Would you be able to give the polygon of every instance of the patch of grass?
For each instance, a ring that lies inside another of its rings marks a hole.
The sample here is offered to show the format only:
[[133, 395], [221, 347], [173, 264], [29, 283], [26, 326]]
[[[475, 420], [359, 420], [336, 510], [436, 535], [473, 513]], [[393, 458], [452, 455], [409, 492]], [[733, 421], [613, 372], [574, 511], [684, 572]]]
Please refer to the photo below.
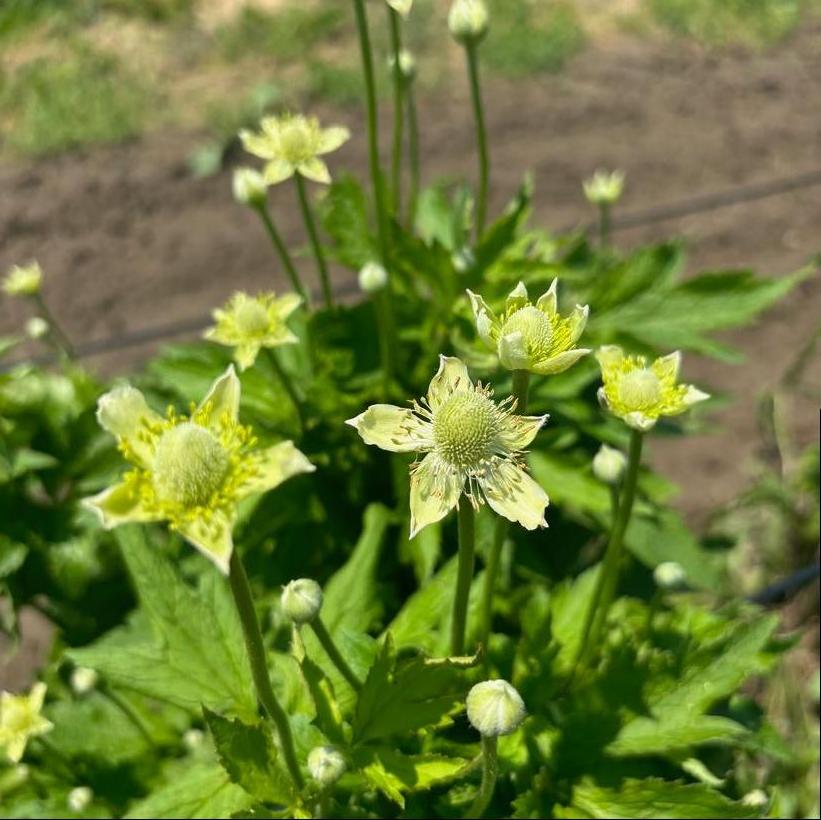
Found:
[[89, 0], [20, 0], [0, 0], [0, 39], [19, 35], [34, 27], [45, 23], [54, 24], [72, 23], [87, 17], [91, 9]]
[[584, 33], [574, 7], [567, 3], [544, 3], [539, 0], [522, 0], [514, 4], [507, 0], [493, 0], [489, 3], [493, 22], [481, 57], [493, 69], [511, 76], [520, 76], [547, 71], [557, 71], [562, 68], [566, 61], [580, 50], [584, 42]]
[[272, 14], [253, 7], [244, 7], [235, 20], [221, 28], [217, 33], [217, 42], [222, 53], [226, 59], [234, 61], [249, 56], [271, 56], [287, 61], [308, 58], [311, 49], [319, 43], [339, 33], [346, 23], [348, 10], [340, 4], [306, 8], [299, 6], [288, 7]]
[[645, 0], [646, 6], [657, 22], [678, 34], [692, 37], [708, 45], [719, 46], [737, 43], [762, 46], [778, 42], [791, 33], [800, 23], [805, 12], [812, 7], [818, 8], [817, 0]]
[[24, 154], [43, 155], [91, 144], [116, 142], [138, 133], [142, 128], [149, 101], [147, 91], [118, 61], [115, 56], [77, 44], [58, 60], [52, 57], [33, 60], [5, 79], [0, 90], [0, 107], [4, 114], [4, 138], [12, 149]]
[[141, 18], [158, 22], [169, 22], [191, 16], [198, 0], [98, 0], [98, 5], [102, 8], [114, 11], [128, 16]]

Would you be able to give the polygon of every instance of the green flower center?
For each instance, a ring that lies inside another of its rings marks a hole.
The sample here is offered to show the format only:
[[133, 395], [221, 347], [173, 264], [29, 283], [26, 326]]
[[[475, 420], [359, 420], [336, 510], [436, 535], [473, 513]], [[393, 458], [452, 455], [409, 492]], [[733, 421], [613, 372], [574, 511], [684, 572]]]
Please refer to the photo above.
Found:
[[553, 336], [553, 328], [549, 318], [535, 306], [529, 305], [514, 312], [503, 325], [501, 332], [502, 337], [515, 333], [521, 333], [527, 354], [534, 359], [546, 358], [550, 353]]
[[254, 300], [247, 299], [242, 301], [240, 305], [236, 308], [235, 319], [237, 328], [241, 334], [250, 336], [259, 335], [268, 330], [270, 323], [270, 318], [268, 312], [265, 307]]
[[433, 421], [433, 435], [437, 450], [442, 457], [453, 465], [469, 468], [478, 467], [481, 461], [493, 454], [495, 444], [500, 430], [499, 412], [493, 402], [481, 392], [465, 391], [452, 394], [435, 413]]
[[314, 154], [313, 135], [308, 125], [300, 121], [294, 121], [283, 126], [280, 133], [280, 142], [282, 155], [289, 163], [298, 164], [311, 158]]
[[12, 702], [5, 707], [3, 714], [3, 726], [13, 733], [22, 733], [30, 729], [33, 724], [31, 711], [24, 705]]
[[618, 394], [620, 402], [631, 411], [648, 409], [658, 404], [662, 397], [662, 386], [658, 377], [653, 371], [647, 368], [642, 368], [630, 372], [622, 376], [618, 384]]
[[155, 455], [153, 477], [155, 491], [159, 500], [186, 508], [205, 506], [222, 484], [229, 468], [229, 456], [218, 440], [209, 430], [190, 422], [185, 422], [166, 431], [158, 442]]

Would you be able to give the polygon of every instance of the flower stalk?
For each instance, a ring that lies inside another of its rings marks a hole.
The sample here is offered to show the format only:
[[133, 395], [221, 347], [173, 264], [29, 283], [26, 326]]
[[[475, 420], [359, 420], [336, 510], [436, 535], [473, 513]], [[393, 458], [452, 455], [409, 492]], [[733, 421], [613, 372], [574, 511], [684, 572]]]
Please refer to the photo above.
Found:
[[319, 615], [317, 615], [309, 624], [326, 653], [338, 670], [353, 689], [358, 693], [362, 688], [362, 683], [346, 661], [337, 647]]
[[32, 296], [39, 315], [47, 323], [49, 330], [49, 336], [57, 350], [66, 358], [70, 360], [76, 359], [76, 352], [72, 343], [48, 307], [41, 293], [39, 292]]
[[309, 294], [302, 282], [285, 244], [270, 215], [267, 205], [263, 203], [253, 209], [258, 213], [294, 289], [302, 298], [307, 306], [311, 304]]
[[334, 307], [333, 298], [327, 265], [318, 235], [315, 223], [308, 198], [304, 180], [301, 174], [297, 172], [294, 176], [297, 193], [303, 218], [316, 261], [321, 283], [325, 305], [329, 309]]
[[406, 226], [410, 229], [414, 226], [416, 217], [420, 185], [420, 152], [418, 119], [414, 89], [412, 84], [408, 84], [406, 91], [408, 130], [408, 143], [410, 178]]
[[386, 5], [389, 23], [392, 59], [392, 68], [394, 117], [391, 168], [391, 180], [394, 214], [398, 220], [402, 211], [401, 182], [401, 167], [404, 126], [404, 91], [405, 81], [403, 77], [401, 61], [402, 41], [401, 43], [400, 14], [393, 8]]
[[480, 818], [487, 809], [493, 795], [498, 775], [498, 757], [497, 753], [498, 743], [498, 737], [494, 736], [483, 736], [481, 740], [482, 757], [482, 779], [479, 791], [473, 803], [465, 816], [469, 818]]
[[299, 418], [300, 426], [304, 433], [305, 425], [305, 421], [302, 401], [296, 389], [292, 380], [283, 367], [275, 351], [267, 347], [266, 350], [273, 369], [280, 383], [287, 394]]
[[458, 560], [457, 583], [454, 600], [451, 630], [451, 656], [460, 656], [464, 654], [469, 599], [475, 564], [475, 513], [470, 499], [463, 495], [459, 499], [457, 511], [458, 531]]
[[477, 140], [479, 179], [475, 223], [477, 244], [482, 239], [486, 220], [489, 185], [490, 163], [487, 140], [484, 111], [479, 77], [478, 56], [478, 43], [474, 41], [465, 42], [465, 48], [469, 77]]
[[297, 789], [302, 789], [304, 782], [297, 760], [293, 738], [288, 717], [274, 694], [268, 672], [263, 641], [246, 572], [238, 553], [234, 551], [231, 556], [229, 578], [230, 586], [241, 623], [252, 674], [259, 701], [276, 728], [286, 766]]

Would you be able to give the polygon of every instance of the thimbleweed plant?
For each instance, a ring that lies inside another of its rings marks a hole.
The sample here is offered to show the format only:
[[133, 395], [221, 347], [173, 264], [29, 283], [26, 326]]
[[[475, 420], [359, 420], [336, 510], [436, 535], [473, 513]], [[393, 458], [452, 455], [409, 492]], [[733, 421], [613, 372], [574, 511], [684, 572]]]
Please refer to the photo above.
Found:
[[599, 241], [603, 248], [610, 242], [612, 208], [621, 197], [624, 189], [625, 176], [622, 171], [607, 172], [602, 170], [597, 170], [592, 177], [583, 182], [583, 188], [585, 196], [589, 202], [597, 208], [599, 215]]
[[[679, 381], [680, 354], [662, 355], [665, 328], [685, 351], [727, 355], [713, 334], [746, 323], [814, 270], [772, 280], [733, 271], [681, 279], [682, 249], [671, 242], [625, 254], [527, 226], [533, 187], [526, 183], [502, 213], [488, 211], [490, 168], [477, 58], [490, 22], [481, 0], [455, 0], [448, 12], [450, 34], [467, 58], [479, 170], [477, 186], [419, 188], [419, 132], [404, 25], [419, 10], [408, 0], [352, 0], [332, 12], [355, 19], [363, 69], [370, 181], [331, 177], [323, 158], [349, 135], [297, 114], [265, 118], [241, 140], [265, 165], [233, 172], [233, 198], [259, 215], [293, 293], [226, 294], [205, 339], [160, 351], [128, 386], [106, 386], [66, 358], [70, 349], [42, 300], [42, 277], [35, 265], [8, 276], [5, 295], [25, 301], [59, 353], [55, 368], [12, 367], [0, 373], [0, 597], [0, 628], [14, 634], [22, 607], [36, 608], [51, 620], [57, 639], [38, 684], [0, 699], [0, 816], [138, 817], [710, 817], [816, 816], [811, 799], [788, 813], [778, 804], [781, 770], [808, 780], [811, 742], [793, 751], [774, 727], [781, 717], [741, 688], [748, 677], [768, 675], [790, 643], [776, 636], [777, 618], [748, 602], [734, 602], [723, 581], [727, 551], [703, 544], [667, 500], [671, 487], [640, 461], [644, 437], [657, 426], [687, 434], [679, 416], [707, 395]], [[268, 187], [293, 177], [327, 305], [312, 307], [268, 201]], [[379, 119], [370, 24], [385, 26], [394, 116]], [[587, 188], [603, 215], [603, 245], [622, 179], [602, 176]], [[333, 310], [326, 254], [360, 289]], [[307, 419], [297, 450], [280, 408], [290, 403]], [[325, 185], [316, 218], [307, 199], [306, 180]], [[481, 297], [509, 293], [498, 312]], [[120, 456], [131, 465], [116, 481]]]

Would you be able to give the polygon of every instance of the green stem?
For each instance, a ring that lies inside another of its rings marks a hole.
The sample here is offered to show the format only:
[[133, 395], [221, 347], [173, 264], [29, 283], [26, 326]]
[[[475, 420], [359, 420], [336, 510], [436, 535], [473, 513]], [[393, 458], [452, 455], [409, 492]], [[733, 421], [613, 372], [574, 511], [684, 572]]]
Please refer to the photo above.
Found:
[[302, 402], [300, 397], [290, 377], [285, 370], [280, 361], [275, 351], [270, 348], [264, 348], [267, 352], [269, 360], [277, 377], [293, 405], [297, 413], [303, 432], [305, 427], [305, 423]]
[[600, 248], [604, 249], [609, 245], [611, 229], [611, 211], [609, 203], [601, 203], [599, 206], [599, 240]]
[[40, 315], [47, 323], [49, 327], [49, 334], [56, 348], [67, 358], [72, 360], [76, 359], [76, 352], [69, 338], [55, 318], [48, 307], [42, 295], [38, 293], [33, 297]]
[[369, 163], [374, 195], [381, 260], [386, 267], [388, 263], [388, 226], [384, 198], [384, 189], [379, 156], [378, 117], [376, 87], [366, 9], [364, 0], [353, 0], [359, 38], [366, 92]]
[[411, 230], [415, 223], [420, 184], [420, 155], [418, 118], [414, 91], [412, 86], [409, 82], [406, 91], [406, 95], [408, 110], [408, 144], [410, 167], [410, 186], [408, 203], [407, 226]]
[[253, 678], [258, 698], [264, 709], [276, 727], [284, 759], [296, 787], [302, 790], [304, 782], [297, 760], [293, 738], [288, 717], [276, 698], [269, 678], [263, 641], [247, 576], [238, 552], [235, 548], [231, 555], [229, 578], [231, 589], [242, 627]]
[[611, 527], [614, 526], [618, 516], [619, 500], [619, 484], [609, 484], [611, 504]]
[[465, 649], [465, 638], [470, 591], [473, 578], [475, 558], [475, 513], [470, 500], [466, 495], [461, 494], [458, 504], [458, 567], [457, 584], [453, 608], [451, 639], [451, 656], [463, 656]]
[[476, 208], [476, 241], [480, 241], [482, 237], [486, 220], [490, 165], [483, 106], [479, 79], [477, 43], [470, 43], [465, 46], [467, 59], [477, 139], [479, 166], [479, 184]]
[[516, 400], [516, 406], [515, 411], [517, 415], [524, 415], [527, 411], [530, 377], [530, 373], [525, 370], [514, 370], [512, 373], [512, 394]]
[[385, 398], [389, 392], [393, 374], [393, 352], [391, 347], [395, 332], [393, 325], [393, 318], [385, 289], [373, 294], [372, 301], [376, 314], [379, 339], [380, 356], [383, 372], [383, 381]]
[[301, 280], [288, 251], [270, 216], [267, 205], [263, 204], [255, 209], [260, 217], [293, 287], [307, 305], [310, 304], [309, 296]]
[[622, 491], [609, 541], [590, 606], [587, 613], [580, 646], [579, 662], [586, 662], [599, 646], [607, 616], [617, 588], [620, 568], [623, 552], [624, 538], [631, 514], [635, 495], [643, 441], [643, 433], [634, 429], [631, 434], [627, 466]]
[[479, 818], [483, 815], [491, 801], [495, 788], [498, 772], [497, 737], [482, 737], [482, 782], [478, 793], [466, 816], [468, 818]]
[[319, 239], [307, 194], [304, 180], [301, 174], [295, 172], [294, 177], [303, 218], [318, 267], [325, 304], [327, 308], [333, 308], [333, 298], [327, 266]]
[[319, 616], [318, 616], [309, 624], [323, 648], [335, 666], [345, 679], [356, 692], [360, 691], [362, 687], [362, 683], [345, 660], [335, 644], [330, 634]]
[[398, 221], [402, 212], [401, 187], [401, 166], [404, 124], [404, 81], [400, 64], [401, 40], [400, 20], [398, 12], [386, 4], [386, 8], [389, 16], [391, 46], [393, 57], [393, 71], [394, 115], [392, 157], [392, 185], [394, 213]]

